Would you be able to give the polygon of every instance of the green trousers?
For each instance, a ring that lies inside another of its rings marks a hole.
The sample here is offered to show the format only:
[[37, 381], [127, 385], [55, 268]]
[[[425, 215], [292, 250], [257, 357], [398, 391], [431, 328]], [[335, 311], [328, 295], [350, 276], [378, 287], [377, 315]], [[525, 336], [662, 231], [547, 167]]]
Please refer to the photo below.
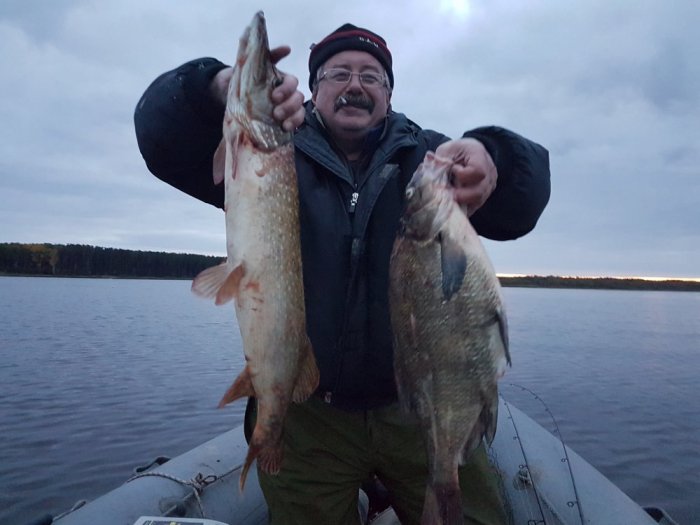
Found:
[[[427, 457], [420, 430], [416, 422], [402, 412], [397, 404], [368, 411], [348, 412], [334, 408], [313, 397], [304, 403], [291, 405], [285, 422], [284, 441], [284, 457], [280, 473], [274, 477], [258, 470], [259, 479], [270, 513], [270, 524], [275, 525], [358, 525], [360, 521], [358, 509], [358, 492], [361, 484], [376, 474], [390, 493], [392, 505], [403, 525], [419, 524], [424, 500], [427, 476]], [[482, 445], [459, 471], [465, 520], [466, 524], [499, 525], [507, 522], [497, 479]]]

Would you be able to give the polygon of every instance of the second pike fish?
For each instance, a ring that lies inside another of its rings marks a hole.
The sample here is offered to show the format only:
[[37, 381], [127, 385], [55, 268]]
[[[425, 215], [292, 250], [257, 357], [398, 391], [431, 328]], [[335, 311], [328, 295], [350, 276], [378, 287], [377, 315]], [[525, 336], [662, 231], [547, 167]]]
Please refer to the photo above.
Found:
[[257, 420], [240, 480], [241, 490], [252, 461], [257, 458], [259, 467], [266, 473], [278, 473], [283, 457], [282, 439], [283, 425], [289, 403], [304, 401], [317, 387], [319, 374], [306, 330], [299, 230], [298, 195], [292, 134], [284, 131], [272, 115], [273, 105], [270, 96], [273, 89], [282, 82], [282, 77], [271, 61], [265, 22], [263, 14], [258, 12], [240, 40], [236, 65], [230, 83], [223, 127], [224, 139], [214, 159], [215, 182], [224, 181], [227, 246], [227, 262], [198, 274], [192, 285], [193, 291], [202, 296], [214, 298], [218, 305], [235, 299], [236, 314], [242, 337], [246, 366], [221, 400], [220, 407], [244, 396], [257, 397]]
[[457, 467], [480, 445], [484, 436], [490, 443], [496, 431], [498, 400], [497, 381], [510, 363], [506, 321], [501, 301], [498, 279], [473, 227], [454, 199], [449, 177], [453, 161], [437, 157], [430, 151], [406, 188], [406, 208], [391, 257], [389, 297], [394, 344], [394, 360], [399, 399], [403, 407], [418, 417], [427, 449], [429, 476], [422, 519], [424, 525], [454, 525], [464, 523]]

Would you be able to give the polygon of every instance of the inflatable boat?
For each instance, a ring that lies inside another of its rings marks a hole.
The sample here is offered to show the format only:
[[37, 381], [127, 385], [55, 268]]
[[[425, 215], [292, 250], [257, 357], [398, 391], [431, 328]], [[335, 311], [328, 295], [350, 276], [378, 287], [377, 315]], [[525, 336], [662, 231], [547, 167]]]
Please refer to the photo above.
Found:
[[[239, 492], [238, 481], [247, 450], [243, 423], [238, 427], [202, 444], [182, 455], [171, 459], [162, 457], [141, 470], [119, 487], [88, 503], [82, 503], [58, 516], [45, 516], [37, 519], [30, 525], [193, 525], [263, 525], [267, 523], [266, 505], [257, 481], [256, 469], [251, 469], [243, 492]], [[615, 525], [676, 524], [662, 509], [652, 507], [642, 508], [599, 472], [556, 437], [507, 401], [500, 399], [498, 430], [489, 452], [492, 463], [499, 473], [512, 524]], [[375, 525], [400, 524], [377, 484], [368, 483], [360, 493], [358, 512], [363, 523]]]

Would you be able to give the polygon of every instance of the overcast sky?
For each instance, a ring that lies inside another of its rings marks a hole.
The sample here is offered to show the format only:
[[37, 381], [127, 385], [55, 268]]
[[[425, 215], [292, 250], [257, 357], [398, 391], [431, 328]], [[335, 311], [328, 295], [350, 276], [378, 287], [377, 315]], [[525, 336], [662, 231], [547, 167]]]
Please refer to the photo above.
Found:
[[306, 93], [308, 47], [347, 21], [382, 34], [392, 52], [396, 82], [392, 106], [422, 126], [455, 136], [475, 126], [495, 124], [509, 128], [549, 148], [552, 172], [552, 198], [536, 229], [522, 240], [485, 244], [499, 273], [700, 277], [700, 1], [646, 0], [529, 1], [481, 0], [376, 2], [268, 1], [2, 0], [0, 10], [0, 242], [78, 243], [122, 248], [222, 255], [226, 252], [223, 212], [181, 193], [150, 175], [138, 151], [133, 130], [133, 109], [142, 92], [157, 75], [192, 58], [210, 55], [232, 63], [239, 36], [257, 9], [264, 9], [272, 45], [289, 44], [293, 52], [279, 67], [299, 77]]

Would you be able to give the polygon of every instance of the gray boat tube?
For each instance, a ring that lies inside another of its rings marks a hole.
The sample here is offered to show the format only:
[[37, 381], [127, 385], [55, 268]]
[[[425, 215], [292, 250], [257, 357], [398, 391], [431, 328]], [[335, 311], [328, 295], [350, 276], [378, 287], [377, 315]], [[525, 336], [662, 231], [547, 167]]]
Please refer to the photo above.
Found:
[[132, 525], [140, 516], [202, 517], [223, 522], [229, 525], [263, 525], [267, 523], [267, 508], [258, 483], [256, 469], [251, 469], [243, 493], [239, 489], [238, 482], [243, 462], [248, 448], [241, 425], [183, 454], [149, 470], [138, 474], [122, 485], [91, 502], [55, 520], [57, 525]]
[[[661, 509], [651, 508], [647, 512], [592, 466], [540, 425], [506, 401], [500, 400], [498, 430], [490, 451], [491, 460], [501, 479], [504, 494], [515, 524], [535, 523], [577, 525], [617, 525], [625, 523], [640, 525], [661, 523], [674, 525], [674, 521]], [[230, 525], [263, 525], [267, 523], [267, 508], [258, 483], [256, 468], [251, 469], [243, 493], [238, 488], [239, 476], [248, 449], [242, 425], [162, 464], [155, 463], [149, 470], [142, 472], [115, 489], [75, 510], [49, 521], [34, 522], [43, 525], [132, 525], [142, 516], [206, 518]], [[399, 522], [390, 508], [373, 520], [372, 525], [395, 525]], [[365, 497], [362, 502], [366, 516], [367, 501]]]

